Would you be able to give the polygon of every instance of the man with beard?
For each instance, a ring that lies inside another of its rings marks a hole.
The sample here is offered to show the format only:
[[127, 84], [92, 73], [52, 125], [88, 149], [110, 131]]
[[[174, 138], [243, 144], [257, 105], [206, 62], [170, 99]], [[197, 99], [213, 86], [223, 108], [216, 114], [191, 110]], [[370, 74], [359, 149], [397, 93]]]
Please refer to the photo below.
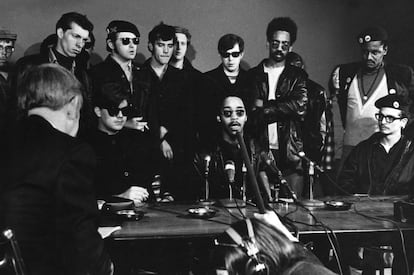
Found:
[[[230, 33], [224, 35], [219, 39], [217, 47], [221, 62], [219, 66], [212, 70], [204, 73], [206, 86], [201, 97], [203, 104], [200, 109], [202, 114], [201, 119], [205, 121], [206, 127], [201, 128], [200, 136], [203, 146], [209, 147], [210, 145], [214, 145], [215, 141], [211, 140], [211, 137], [216, 135], [219, 130], [215, 122], [216, 113], [214, 112], [226, 96], [231, 95], [236, 95], [244, 99], [245, 104], [249, 103], [245, 96], [247, 93], [247, 72], [240, 65], [244, 55], [244, 40], [238, 35]], [[250, 109], [246, 106], [247, 110]]]
[[342, 124], [344, 129], [343, 148], [341, 161], [338, 173], [339, 174], [342, 166], [347, 157], [354, 147], [360, 142], [366, 139], [378, 130], [378, 124], [374, 116], [378, 109], [373, 105], [376, 100], [389, 94], [406, 94], [413, 99], [414, 85], [414, 77], [413, 70], [406, 66], [386, 63], [384, 59], [388, 52], [388, 34], [382, 27], [376, 26], [377, 27], [367, 28], [359, 34], [357, 40], [360, 46], [362, 55], [362, 60], [358, 62], [340, 65], [336, 67], [331, 77], [331, 94], [337, 94]]
[[[241, 97], [231, 95], [224, 98], [219, 108], [215, 109], [217, 114], [216, 118], [219, 130], [215, 145], [211, 151], [202, 151], [197, 153], [194, 160], [195, 166], [200, 179], [199, 186], [203, 186], [206, 175], [209, 183], [209, 197], [213, 199], [244, 199], [243, 184], [243, 162], [242, 155], [236, 134], [241, 133], [244, 139], [251, 158], [252, 164], [263, 187], [261, 191], [267, 200], [269, 197], [269, 183], [265, 174], [268, 166], [274, 165], [274, 161], [271, 155], [257, 147], [253, 139], [248, 136], [245, 131], [245, 125], [247, 121], [247, 111]], [[228, 169], [234, 170], [234, 179], [229, 179]], [[247, 188], [247, 199], [254, 199], [253, 194], [249, 193]], [[205, 190], [199, 194], [203, 197]]]
[[261, 62], [257, 67], [253, 68], [248, 72], [253, 92], [252, 112], [251, 117], [253, 126], [258, 136], [256, 137], [264, 148], [269, 149], [273, 154], [277, 165], [296, 194], [300, 199], [303, 188], [303, 172], [301, 159], [297, 154], [303, 150], [303, 137], [301, 133], [301, 122], [304, 118], [307, 102], [306, 72], [299, 68], [286, 63], [286, 54], [292, 50], [292, 46], [296, 40], [297, 27], [294, 21], [287, 17], [279, 17], [272, 20], [268, 25], [266, 33], [267, 37], [267, 46], [269, 50], [269, 57]]

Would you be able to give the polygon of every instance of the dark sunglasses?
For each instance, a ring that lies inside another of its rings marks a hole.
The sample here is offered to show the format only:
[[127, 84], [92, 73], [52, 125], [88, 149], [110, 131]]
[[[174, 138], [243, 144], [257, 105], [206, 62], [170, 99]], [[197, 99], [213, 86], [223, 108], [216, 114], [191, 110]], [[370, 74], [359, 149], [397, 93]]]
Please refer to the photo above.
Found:
[[236, 112], [236, 116], [239, 117], [243, 117], [245, 114], [245, 110], [238, 110], [234, 111], [224, 110], [222, 113], [223, 116], [227, 118], [230, 118], [234, 112], [235, 114]]
[[239, 57], [240, 56], [242, 52], [230, 52], [232, 53], [224, 52], [226, 53], [221, 53], [221, 56], [224, 58], [229, 58], [231, 56], [235, 58]]
[[129, 45], [131, 42], [131, 40], [134, 45], [138, 45], [140, 40], [139, 39], [138, 37], [134, 38], [121, 38], [121, 41], [123, 45]]
[[395, 121], [396, 120], [400, 120], [404, 118], [405, 117], [395, 117], [387, 115], [384, 115], [380, 113], [376, 113], [378, 114], [375, 114], [375, 118], [380, 122], [382, 122], [384, 118], [386, 123], [391, 123]]
[[114, 107], [105, 107], [105, 108], [110, 116], [118, 116], [121, 111], [123, 117], [124, 116], [128, 116], [131, 112], [131, 108], [128, 106], [122, 108]]

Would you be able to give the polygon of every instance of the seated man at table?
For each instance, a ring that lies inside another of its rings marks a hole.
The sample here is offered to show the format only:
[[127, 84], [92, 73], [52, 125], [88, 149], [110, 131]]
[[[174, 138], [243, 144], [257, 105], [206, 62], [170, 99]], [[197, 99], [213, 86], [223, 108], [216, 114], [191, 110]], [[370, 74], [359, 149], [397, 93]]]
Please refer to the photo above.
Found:
[[414, 146], [412, 139], [403, 135], [403, 131], [409, 120], [410, 115], [408, 111], [408, 100], [401, 96], [395, 94], [391, 94], [376, 100], [375, 105], [379, 110], [375, 116], [378, 121], [379, 131], [357, 145], [346, 160], [343, 169], [338, 178], [338, 183], [341, 188], [348, 193], [363, 193], [371, 195], [403, 195], [408, 193], [410, 186], [414, 181]]
[[8, 129], [6, 141], [1, 141], [0, 168], [2, 177], [1, 186], [5, 188], [0, 197], [0, 216], [4, 217], [5, 226], [12, 228], [18, 241], [28, 273], [33, 275], [86, 274], [112, 274], [113, 266], [104, 249], [104, 243], [97, 231], [98, 210], [93, 190], [93, 175], [96, 161], [92, 149], [76, 137], [79, 127], [80, 111], [83, 101], [81, 84], [70, 71], [56, 64], [45, 64], [30, 68], [22, 75], [17, 92], [19, 108], [26, 114], [17, 124]]
[[[209, 194], [211, 198], [216, 199], [232, 198], [245, 199], [246, 192], [244, 176], [246, 171], [241, 152], [237, 137], [238, 133], [241, 133], [250, 152], [252, 164], [260, 182], [262, 196], [267, 200], [271, 198], [269, 183], [266, 172], [268, 170], [276, 171], [277, 167], [273, 167], [274, 160], [271, 154], [262, 150], [255, 144], [254, 140], [249, 138], [244, 132], [245, 125], [247, 121], [247, 116], [245, 106], [241, 98], [236, 96], [227, 96], [223, 100], [218, 112], [217, 120], [220, 126], [219, 136], [213, 150], [210, 151], [201, 149], [196, 155], [195, 160], [196, 167], [198, 168], [199, 179], [207, 177], [209, 184]], [[253, 195], [249, 191], [249, 187], [247, 187], [247, 199], [253, 199]]]
[[94, 96], [93, 100], [94, 108], [94, 112], [98, 121], [97, 127], [92, 132], [88, 134], [86, 138], [95, 151], [98, 161], [98, 167], [95, 182], [95, 186], [97, 197], [104, 199], [112, 196], [116, 196], [133, 200], [136, 204], [148, 200], [150, 187], [153, 176], [153, 165], [151, 165], [149, 149], [141, 145], [146, 143], [142, 140], [148, 136], [142, 135], [136, 135], [133, 129], [124, 128], [131, 107], [128, 105], [128, 92], [119, 83], [105, 83]]
[[[403, 135], [404, 130], [409, 120], [411, 115], [408, 111], [409, 101], [401, 95], [391, 94], [376, 100], [375, 105], [379, 110], [375, 116], [378, 121], [379, 128], [379, 132], [374, 133], [371, 137], [358, 144], [352, 151], [346, 160], [338, 179], [338, 184], [342, 192], [348, 194], [363, 193], [371, 195], [404, 195], [408, 194], [414, 182], [414, 146], [412, 139]], [[350, 262], [355, 258], [356, 253], [354, 248], [361, 245], [366, 245], [391, 244], [394, 252], [393, 274], [403, 274], [406, 270], [401, 249], [401, 241], [399, 237], [388, 235], [385, 237], [364, 239], [362, 244], [359, 240], [346, 240], [343, 244], [347, 246], [342, 249], [345, 259]], [[365, 274], [375, 274], [375, 270], [366, 262], [360, 262]], [[406, 240], [406, 245], [412, 247], [411, 235]], [[412, 248], [406, 251], [412, 253]], [[412, 265], [410, 268], [412, 273]]]

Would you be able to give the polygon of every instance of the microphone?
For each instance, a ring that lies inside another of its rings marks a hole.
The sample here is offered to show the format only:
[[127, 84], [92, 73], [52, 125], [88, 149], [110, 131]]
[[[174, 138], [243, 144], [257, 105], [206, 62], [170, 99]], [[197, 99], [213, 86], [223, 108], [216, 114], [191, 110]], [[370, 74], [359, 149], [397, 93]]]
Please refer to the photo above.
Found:
[[301, 158], [308, 162], [309, 164], [313, 165], [313, 167], [317, 169], [319, 172], [324, 173], [324, 170], [317, 164], [306, 156], [306, 155], [303, 151], [299, 151], [297, 155]]
[[207, 178], [209, 171], [210, 160], [211, 162], [211, 157], [210, 155], [206, 155], [204, 158], [205, 169], [204, 171]]
[[230, 184], [233, 184], [235, 181], [235, 165], [234, 161], [230, 160], [227, 160], [225, 163], [225, 170], [227, 177], [228, 180]]
[[297, 199], [297, 196], [293, 190], [291, 189], [290, 185], [283, 176], [283, 175], [280, 169], [275, 165], [273, 165], [271, 160], [270, 159], [266, 159], [265, 163], [267, 166], [271, 171], [273, 173], [277, 175], [281, 185], [285, 186], [291, 196], [296, 203]]

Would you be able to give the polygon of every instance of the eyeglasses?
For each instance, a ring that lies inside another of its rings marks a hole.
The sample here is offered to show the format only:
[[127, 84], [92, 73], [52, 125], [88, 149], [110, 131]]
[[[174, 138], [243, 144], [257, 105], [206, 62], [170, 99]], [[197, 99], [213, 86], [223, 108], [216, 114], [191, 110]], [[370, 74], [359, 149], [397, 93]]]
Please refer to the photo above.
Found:
[[131, 112], [131, 108], [128, 106], [122, 108], [114, 107], [105, 107], [103, 108], [107, 109], [109, 115], [112, 116], [118, 116], [121, 111], [123, 117], [124, 116], [128, 116]]
[[225, 53], [221, 53], [221, 56], [224, 58], [229, 58], [231, 56], [235, 58], [239, 57], [240, 56], [242, 52], [234, 52], [228, 53], [230, 52], [223, 52]]
[[224, 110], [222, 113], [223, 116], [227, 118], [230, 118], [234, 112], [235, 114], [236, 112], [236, 116], [239, 117], [243, 117], [245, 114], [246, 113], [245, 110], [235, 110], [237, 111]]
[[380, 122], [382, 122], [385, 117], [385, 122], [387, 123], [391, 123], [395, 121], [396, 120], [400, 120], [404, 118], [405, 117], [395, 117], [387, 115], [384, 115], [380, 113], [376, 113], [378, 114], [375, 114], [375, 118]]
[[12, 53], [14, 51], [14, 47], [12, 46], [4, 46], [0, 45], [0, 51], [4, 51], [3, 50], [8, 54]]
[[140, 40], [139, 39], [138, 37], [134, 38], [120, 38], [123, 45], [129, 45], [131, 42], [131, 40], [134, 45], [138, 45]]
[[271, 48], [276, 49], [278, 49], [280, 44], [282, 44], [282, 50], [286, 51], [288, 50], [290, 46], [290, 42], [286, 41], [282, 41], [282, 42], [277, 40], [273, 40], [269, 42], [271, 47]]

